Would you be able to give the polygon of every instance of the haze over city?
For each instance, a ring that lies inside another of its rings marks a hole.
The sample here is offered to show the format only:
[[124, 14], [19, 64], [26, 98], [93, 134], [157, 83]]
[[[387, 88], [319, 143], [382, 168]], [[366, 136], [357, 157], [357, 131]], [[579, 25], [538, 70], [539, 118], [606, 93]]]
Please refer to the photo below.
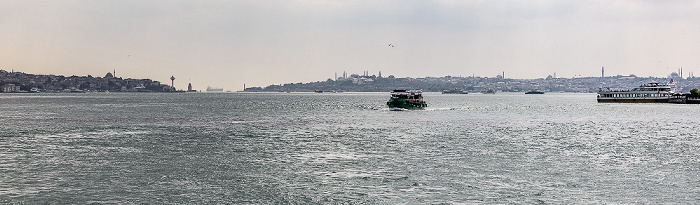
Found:
[[184, 89], [190, 81], [196, 89], [203, 90], [208, 86], [222, 87], [228, 90], [242, 90], [244, 82], [247, 86], [264, 86], [283, 83], [323, 81], [343, 72], [394, 75], [398, 77], [453, 76], [495, 76], [504, 72], [506, 78], [543, 78], [556, 72], [558, 77], [599, 76], [604, 65], [606, 75], [666, 76], [682, 67], [687, 74], [700, 68], [699, 48], [700, 3], [696, 1], [460, 1], [445, 0], [425, 1], [327, 1], [323, 0], [245, 1], [79, 1], [4, 0], [0, 5], [0, 69], [40, 74], [103, 76], [114, 69], [118, 77], [149, 78], [167, 83], [171, 75], [176, 77], [175, 88]]

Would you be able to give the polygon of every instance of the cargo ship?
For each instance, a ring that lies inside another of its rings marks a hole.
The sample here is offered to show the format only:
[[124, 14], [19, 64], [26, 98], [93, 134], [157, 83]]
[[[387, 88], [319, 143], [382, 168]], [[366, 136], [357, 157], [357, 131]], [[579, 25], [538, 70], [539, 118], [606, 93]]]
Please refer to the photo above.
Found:
[[206, 90], [208, 92], [223, 92], [223, 88], [219, 88], [211, 87], [208, 86]]

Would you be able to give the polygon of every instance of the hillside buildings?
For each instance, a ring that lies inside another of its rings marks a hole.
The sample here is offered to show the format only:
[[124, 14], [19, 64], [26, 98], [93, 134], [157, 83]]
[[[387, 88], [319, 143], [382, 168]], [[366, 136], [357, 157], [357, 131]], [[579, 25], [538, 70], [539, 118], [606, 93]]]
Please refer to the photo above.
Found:
[[9, 72], [4, 70], [0, 70], [0, 86], [3, 92], [17, 92], [28, 91], [33, 88], [37, 88], [40, 92], [69, 92], [78, 90], [81, 91], [93, 91], [102, 92], [106, 91], [115, 92], [172, 92], [176, 90], [169, 85], [162, 84], [158, 81], [147, 79], [117, 78], [110, 71], [103, 77], [94, 77], [90, 75], [86, 76], [70, 76], [68, 77], [60, 75], [43, 75], [29, 74], [21, 72]]
[[370, 76], [366, 71], [363, 75], [342, 73], [342, 77], [309, 83], [292, 83], [268, 86], [264, 88], [258, 87], [245, 88], [246, 92], [312, 92], [317, 90], [334, 91], [379, 92], [386, 92], [397, 88], [420, 89], [427, 92], [437, 92], [459, 88], [471, 92], [481, 92], [487, 90], [495, 90], [499, 92], [523, 92], [534, 89], [538, 89], [548, 92], [585, 92], [590, 93], [597, 92], [599, 87], [607, 87], [614, 89], [630, 89], [649, 82], [668, 82], [672, 80], [676, 85], [676, 92], [688, 92], [691, 88], [700, 88], [700, 78], [691, 77], [683, 78], [675, 72], [664, 78], [654, 77], [639, 77], [634, 75], [624, 76], [620, 75], [614, 76], [605, 76], [603, 68], [601, 68], [601, 77], [589, 77], [559, 78], [550, 75], [545, 78], [533, 79], [513, 79], [505, 78], [503, 73], [493, 77], [456, 77], [452, 76], [415, 78], [395, 78], [392, 74], [388, 77]]

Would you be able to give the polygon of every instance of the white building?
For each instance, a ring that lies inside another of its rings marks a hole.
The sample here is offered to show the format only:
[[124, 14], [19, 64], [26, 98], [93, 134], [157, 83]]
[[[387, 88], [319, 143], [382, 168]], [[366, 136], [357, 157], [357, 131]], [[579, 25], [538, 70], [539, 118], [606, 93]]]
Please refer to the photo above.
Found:
[[5, 93], [14, 92], [19, 92], [21, 87], [14, 84], [6, 84], [2, 86], [0, 86], [0, 90]]

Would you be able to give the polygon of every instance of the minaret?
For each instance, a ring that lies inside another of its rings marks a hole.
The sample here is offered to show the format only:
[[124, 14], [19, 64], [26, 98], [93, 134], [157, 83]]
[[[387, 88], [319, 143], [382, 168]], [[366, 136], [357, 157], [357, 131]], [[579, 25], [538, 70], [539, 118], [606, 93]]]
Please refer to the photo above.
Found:
[[604, 77], [604, 67], [602, 67], [601, 72], [601, 74], [602, 72], [601, 77]]
[[382, 78], [381, 71], [379, 71], [379, 73], [378, 77], [381, 78]]
[[170, 80], [171, 78], [171, 86], [174, 91], [175, 87], [174, 89], [174, 83], [175, 77], [173, 76], [171, 76]]
[[192, 91], [192, 86], [190, 82], [188, 85], [188, 91]]

